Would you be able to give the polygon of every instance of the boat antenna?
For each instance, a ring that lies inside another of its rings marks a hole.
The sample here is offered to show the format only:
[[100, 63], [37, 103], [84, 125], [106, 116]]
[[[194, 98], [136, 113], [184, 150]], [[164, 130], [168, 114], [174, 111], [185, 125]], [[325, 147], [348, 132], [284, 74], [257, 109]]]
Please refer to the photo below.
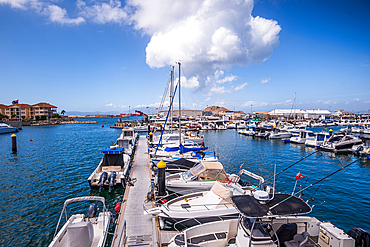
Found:
[[324, 180], [335, 174], [340, 171], [344, 169], [353, 164], [359, 160], [361, 159], [359, 158], [346, 165], [332, 173], [321, 179], [311, 184], [297, 192], [293, 195], [292, 195], [281, 201], [270, 207], [269, 210], [270, 210], [283, 203], [294, 196], [300, 193], [318, 183], [319, 183]]
[[179, 77], [178, 85], [179, 89], [179, 93], [178, 91], [179, 99], [179, 121], [178, 119], [179, 123], [179, 146], [181, 146], [181, 93], [180, 89], [181, 89], [180, 83], [181, 75], [181, 62], [178, 62], [179, 68], [179, 73], [178, 71]]
[[273, 197], [269, 200], [272, 200], [274, 198], [275, 192], [275, 181], [276, 175], [275, 177], [276, 171], [276, 163], [274, 166], [274, 175], [273, 190]]
[[[318, 152], [320, 151], [318, 150], [314, 152], [313, 152], [310, 154], [301, 159], [300, 160], [285, 168], [275, 175], [265, 180], [261, 185], [265, 184], [268, 181], [272, 179], [276, 180], [275, 179], [275, 177], [282, 173], [283, 172], [297, 164], [305, 159]], [[253, 189], [256, 190], [256, 188]]]

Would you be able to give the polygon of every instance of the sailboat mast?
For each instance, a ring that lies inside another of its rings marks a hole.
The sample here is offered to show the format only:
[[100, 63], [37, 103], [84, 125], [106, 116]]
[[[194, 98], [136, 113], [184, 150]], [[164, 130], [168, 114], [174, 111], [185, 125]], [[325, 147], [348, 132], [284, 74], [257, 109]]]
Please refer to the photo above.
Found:
[[[171, 74], [170, 92], [170, 103], [172, 102], [173, 94], [173, 89], [174, 73], [174, 66], [170, 66], [172, 67]], [[170, 112], [170, 120], [171, 118], [170, 125], [170, 132], [172, 135], [173, 117], [173, 107], [171, 107]]]
[[178, 62], [179, 68], [179, 145], [181, 145], [181, 89], [180, 85], [181, 71], [181, 64], [182, 63]]

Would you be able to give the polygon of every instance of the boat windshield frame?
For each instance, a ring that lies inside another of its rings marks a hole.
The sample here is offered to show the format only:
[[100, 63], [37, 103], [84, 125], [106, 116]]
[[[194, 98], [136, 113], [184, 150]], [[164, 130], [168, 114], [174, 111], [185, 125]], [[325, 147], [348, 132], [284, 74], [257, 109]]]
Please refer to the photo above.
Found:
[[193, 173], [192, 175], [191, 169], [187, 170], [186, 172], [182, 173], [182, 176], [183, 180], [188, 182], [191, 181], [195, 180], [197, 177], [197, 175], [196, 177]]

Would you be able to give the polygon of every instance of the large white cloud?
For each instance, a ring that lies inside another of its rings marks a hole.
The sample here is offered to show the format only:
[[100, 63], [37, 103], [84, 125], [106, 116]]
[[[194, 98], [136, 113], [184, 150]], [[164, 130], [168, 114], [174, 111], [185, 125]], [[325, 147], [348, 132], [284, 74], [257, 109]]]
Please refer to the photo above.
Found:
[[201, 87], [208, 86], [212, 87], [216, 80], [207, 81], [207, 78], [214, 78], [215, 72], [221, 69], [229, 69], [234, 65], [246, 66], [252, 63], [261, 63], [270, 58], [274, 47], [279, 43], [279, 33], [281, 29], [276, 21], [252, 16], [253, 0], [240, 1], [236, 0], [179, 0], [174, 2], [167, 0], [129, 0], [128, 5], [134, 10], [131, 18], [135, 28], [147, 34], [152, 36], [146, 48], [146, 62], [150, 67], [155, 68], [171, 65], [176, 61], [181, 61], [187, 72], [187, 76], [197, 77]]
[[76, 0], [77, 11], [69, 11], [76, 16], [69, 17], [67, 9], [62, 7], [63, 1], [45, 0], [0, 0], [0, 5], [9, 5], [13, 8], [35, 10], [39, 13], [47, 16], [50, 21], [62, 24], [71, 24], [78, 25], [90, 21], [100, 24], [114, 23], [124, 25], [130, 25], [145, 35], [149, 35], [151, 39], [146, 48], [146, 63], [153, 68], [158, 68], [171, 65], [180, 60], [186, 70], [187, 81], [183, 84], [189, 88], [212, 89], [211, 93], [231, 92], [243, 89], [246, 84], [242, 86], [216, 86], [227, 82], [231, 84], [237, 80], [239, 76], [223, 73], [235, 65], [244, 66], [254, 63], [262, 63], [270, 58], [274, 47], [279, 44], [279, 35], [281, 28], [275, 20], [269, 20], [259, 16], [251, 16], [254, 5], [254, 0], [127, 0], [123, 7], [121, 0]]

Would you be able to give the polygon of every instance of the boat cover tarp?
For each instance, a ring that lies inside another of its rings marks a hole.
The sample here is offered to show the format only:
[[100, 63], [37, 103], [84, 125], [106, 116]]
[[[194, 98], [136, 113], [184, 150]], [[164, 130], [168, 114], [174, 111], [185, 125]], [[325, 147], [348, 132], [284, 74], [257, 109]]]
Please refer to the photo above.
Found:
[[114, 149], [110, 148], [106, 148], [102, 150], [102, 153], [105, 154], [115, 154], [122, 153], [124, 149], [123, 147], [115, 147]]
[[180, 148], [180, 154], [187, 153], [185, 152], [196, 151], [194, 152], [205, 150], [209, 148], [207, 147], [196, 147], [188, 148], [184, 146], [181, 143]]
[[228, 189], [220, 183], [217, 180], [212, 187], [211, 190], [214, 194], [226, 201], [229, 202], [231, 202], [231, 198], [233, 194], [233, 192]]
[[179, 147], [167, 147], [163, 150], [167, 152], [178, 151], [179, 149]]
[[[279, 193], [274, 195], [274, 198], [264, 204], [262, 204], [252, 196], [248, 195], [241, 195], [233, 196], [232, 200], [236, 207], [239, 212], [245, 216], [250, 217], [261, 217], [275, 215], [285, 216], [292, 215], [297, 215], [310, 213], [313, 209], [301, 199], [295, 196], [290, 198], [284, 202], [281, 202], [292, 195], [285, 193]], [[271, 209], [269, 208], [279, 203], [282, 203], [275, 207]]]
[[103, 158], [102, 166], [121, 166], [123, 168], [124, 166], [123, 155], [122, 153], [120, 154], [105, 154]]
[[193, 162], [183, 158], [181, 158], [172, 162], [167, 163], [166, 166], [167, 169], [189, 169], [191, 168], [196, 164], [198, 163], [194, 162]]

